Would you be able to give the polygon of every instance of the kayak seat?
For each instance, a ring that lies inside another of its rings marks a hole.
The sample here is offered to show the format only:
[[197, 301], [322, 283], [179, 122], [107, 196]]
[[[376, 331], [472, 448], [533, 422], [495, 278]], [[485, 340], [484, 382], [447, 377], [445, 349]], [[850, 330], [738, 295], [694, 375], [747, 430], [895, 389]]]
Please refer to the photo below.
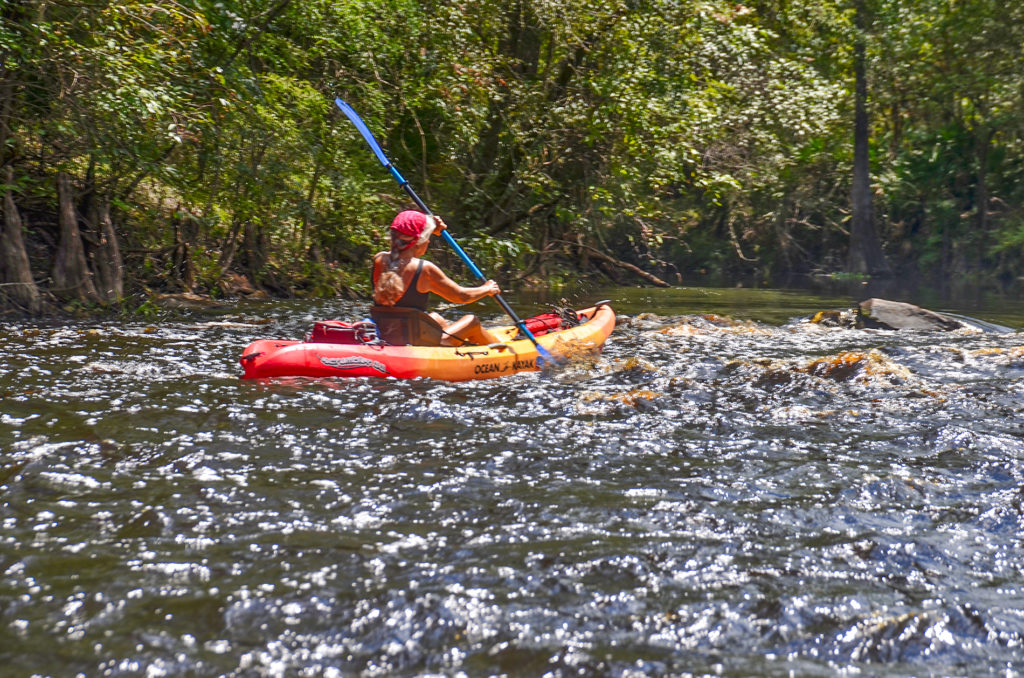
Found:
[[378, 336], [390, 345], [439, 346], [444, 335], [442, 327], [428, 314], [418, 309], [405, 307], [383, 306], [373, 306], [371, 310], [371, 318], [377, 326]]

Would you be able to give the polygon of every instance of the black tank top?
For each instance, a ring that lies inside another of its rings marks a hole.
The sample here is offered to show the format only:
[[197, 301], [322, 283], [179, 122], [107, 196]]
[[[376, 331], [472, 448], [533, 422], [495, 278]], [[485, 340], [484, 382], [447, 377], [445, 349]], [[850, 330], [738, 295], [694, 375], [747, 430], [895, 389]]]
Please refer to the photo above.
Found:
[[394, 305], [396, 307], [413, 308], [422, 311], [426, 311], [428, 303], [429, 292], [422, 292], [418, 291], [417, 286], [424, 264], [424, 260], [420, 259], [416, 272], [409, 284], [406, 288], [402, 296]]

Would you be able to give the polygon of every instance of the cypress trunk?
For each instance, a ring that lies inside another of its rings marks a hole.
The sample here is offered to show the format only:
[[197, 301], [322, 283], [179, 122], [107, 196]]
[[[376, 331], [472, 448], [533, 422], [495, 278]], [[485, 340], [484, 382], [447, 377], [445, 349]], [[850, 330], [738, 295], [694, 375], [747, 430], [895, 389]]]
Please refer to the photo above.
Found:
[[84, 246], [78, 224], [74, 205], [70, 179], [66, 173], [60, 172], [58, 176], [58, 217], [60, 232], [53, 269], [51, 290], [57, 298], [67, 301], [79, 301], [87, 303], [100, 303], [100, 298], [95, 288], [92, 275], [88, 267]]
[[[41, 295], [33, 279], [22, 233], [22, 222], [10, 190], [4, 192], [3, 205], [4, 218], [0, 235], [0, 287], [0, 300], [11, 303], [33, 314], [39, 313], [43, 306]], [[8, 168], [7, 183], [11, 184], [13, 180], [12, 171]]]
[[89, 224], [91, 231], [89, 254], [96, 290], [100, 298], [105, 302], [118, 302], [123, 296], [123, 262], [110, 212], [110, 203], [108, 199], [94, 196], [90, 202], [89, 212], [90, 212]]

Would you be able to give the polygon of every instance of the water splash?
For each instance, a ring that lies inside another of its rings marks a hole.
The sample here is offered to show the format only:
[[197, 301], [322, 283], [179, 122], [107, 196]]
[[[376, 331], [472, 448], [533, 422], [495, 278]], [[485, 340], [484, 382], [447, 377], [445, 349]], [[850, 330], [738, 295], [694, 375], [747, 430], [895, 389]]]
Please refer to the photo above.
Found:
[[235, 362], [239, 347], [259, 336], [300, 337], [314, 317], [350, 317], [359, 309], [343, 304], [296, 311], [284, 307], [270, 324], [248, 310], [210, 320], [190, 317], [156, 326], [114, 323], [62, 328], [7, 326], [0, 356], [0, 656], [13, 673], [268, 675], [514, 674], [518, 675], [819, 674], [843, 671], [893, 675], [1003, 672], [1022, 661], [1024, 527], [1019, 491], [1024, 475], [1024, 344], [1016, 334], [873, 332], [815, 325], [798, 316], [777, 326], [720, 313], [625, 316], [604, 352], [555, 371], [466, 384], [390, 380], [241, 382]]

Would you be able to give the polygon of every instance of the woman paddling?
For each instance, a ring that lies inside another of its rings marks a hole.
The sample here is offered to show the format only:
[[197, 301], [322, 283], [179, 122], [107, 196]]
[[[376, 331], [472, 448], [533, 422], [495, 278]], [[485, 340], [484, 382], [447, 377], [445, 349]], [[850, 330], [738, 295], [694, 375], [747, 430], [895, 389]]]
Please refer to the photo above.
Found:
[[409, 209], [398, 214], [390, 226], [391, 250], [374, 256], [372, 276], [375, 306], [370, 310], [381, 338], [392, 344], [459, 346], [463, 344], [491, 344], [499, 340], [484, 328], [475, 314], [467, 314], [451, 324], [436, 313], [427, 313], [428, 294], [432, 292], [452, 303], [463, 304], [502, 293], [498, 285], [492, 279], [477, 287], [463, 287], [453, 281], [433, 263], [420, 258], [428, 249], [431, 235], [440, 235], [447, 227], [440, 218]]

